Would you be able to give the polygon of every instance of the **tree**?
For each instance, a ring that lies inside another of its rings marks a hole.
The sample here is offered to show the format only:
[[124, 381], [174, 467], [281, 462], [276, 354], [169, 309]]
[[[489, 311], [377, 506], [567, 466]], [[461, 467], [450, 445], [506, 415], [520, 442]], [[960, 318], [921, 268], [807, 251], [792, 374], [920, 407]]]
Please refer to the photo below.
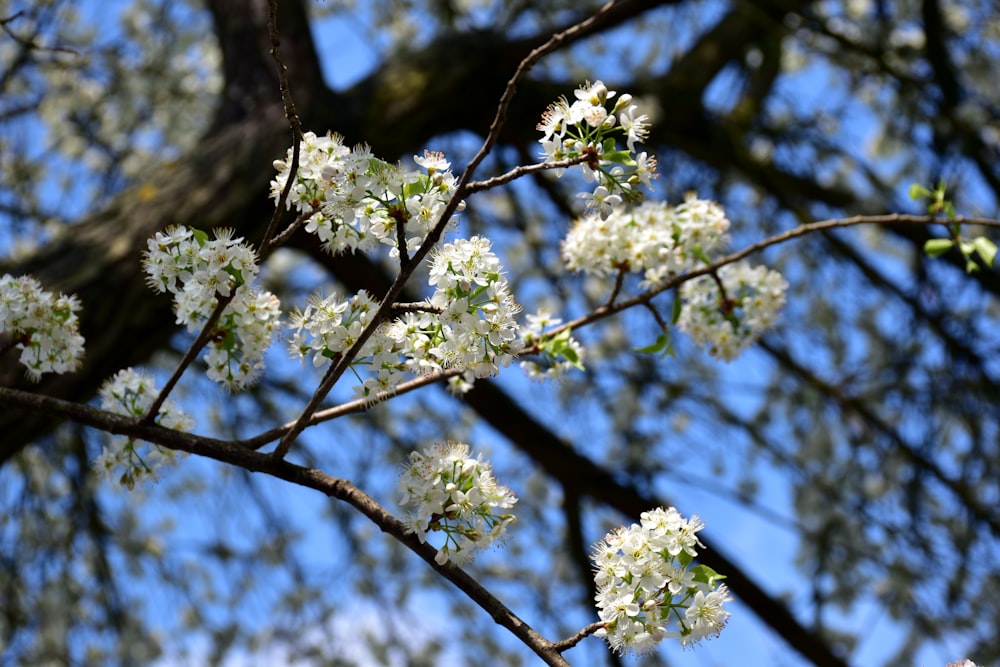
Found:
[[[693, 488], [714, 490], [793, 535], [798, 577], [750, 558], [741, 542], [706, 529], [704, 561], [726, 575], [736, 597], [795, 652], [816, 665], [852, 664], [872, 648], [855, 616], [871, 604], [890, 616], [897, 638], [884, 662], [908, 662], [927, 645], [996, 661], [997, 472], [996, 343], [990, 331], [998, 284], [992, 269], [968, 273], [957, 249], [929, 261], [922, 249], [943, 228], [897, 220], [867, 234], [834, 226], [764, 253], [792, 284], [782, 319], [739, 364], [719, 365], [675, 335], [676, 357], [658, 361], [632, 351], [655, 340], [661, 329], [649, 312], [629, 311], [578, 333], [588, 353], [587, 372], [567, 375], [556, 391], [503, 376], [477, 385], [458, 402], [429, 390], [304, 433], [293, 449], [294, 459], [388, 499], [405, 452], [444, 438], [481, 437], [495, 444], [498, 475], [523, 491], [517, 537], [475, 573], [513, 609], [533, 609], [532, 623], [550, 638], [569, 636], [592, 620], [588, 547], [612, 526], [663, 503], [698, 513]], [[725, 205], [732, 220], [734, 250], [807, 221], [906, 210], [909, 184], [947, 182], [962, 212], [990, 217], [996, 210], [996, 91], [990, 86], [992, 17], [988, 3], [818, 3], [777, 0], [753, 3], [620, 2], [571, 35], [520, 80], [482, 177], [537, 161], [539, 113], [588, 77], [634, 94], [654, 120], [647, 144], [662, 166], [653, 196], [676, 204], [690, 188]], [[371, 522], [338, 504], [307, 510], [241, 469], [260, 470], [306, 486], [323, 486], [299, 469], [244, 449], [212, 450], [235, 467], [207, 467], [190, 458], [137, 501], [100, 490], [89, 463], [101, 448], [84, 415], [30, 409], [7, 393], [0, 413], [4, 589], [0, 634], [10, 661], [85, 662], [84, 649], [120, 662], [146, 661], [161, 647], [210, 657], [263, 650], [337, 664], [353, 658], [318, 629], [342, 628], [346, 589], [382, 612], [378, 623], [359, 621], [333, 637], [360, 636], [378, 659], [459, 652], [486, 665], [518, 650], [392, 541], [370, 535]], [[38, 236], [38, 247], [2, 262], [0, 274], [34, 274], [48, 289], [78, 295], [87, 350], [81, 370], [31, 383], [8, 353], [0, 366], [0, 386], [76, 402], [89, 400], [104, 380], [125, 366], [172, 367], [191, 339], [178, 334], [168, 299], [151, 297], [138, 259], [152, 233], [173, 224], [234, 228], [236, 235], [258, 241], [274, 214], [268, 185], [291, 140], [264, 0], [209, 0], [203, 8], [151, 0], [131, 4], [118, 31], [59, 2], [0, 5], [3, 28], [4, 209], [7, 237]], [[277, 20], [287, 88], [303, 128], [322, 133], [329, 127], [391, 161], [434, 147], [458, 164], [471, 160], [512, 74], [533, 49], [598, 10], [598, 3], [374, 2], [350, 12], [339, 4], [281, 0]], [[469, 232], [494, 236], [519, 299], [572, 317], [606, 303], [611, 287], [561, 270], [557, 247], [575, 213], [577, 183], [539, 173], [471, 200], [461, 219]], [[278, 365], [246, 394], [229, 396], [185, 377], [181, 398], [202, 404], [219, 440], [243, 439], [294, 417], [313, 391], [296, 370]], [[385, 294], [395, 268], [356, 254], [329, 256], [310, 235], [297, 234], [273, 263], [268, 285], [288, 304], [305, 302], [304, 272], [348, 290]], [[328, 86], [342, 60], [320, 58], [325, 15], [349, 16], [365, 29], [379, 64], [350, 85]], [[407, 613], [445, 605], [459, 621], [409, 637]], [[171, 636], [154, 639], [152, 614], [126, 610], [160, 604], [188, 615], [161, 625]], [[155, 582], [165, 602], [144, 599], [135, 584]], [[319, 560], [314, 551], [332, 525], [339, 531]], [[228, 613], [256, 597], [267, 612]], [[158, 525], [176, 505], [180, 526]], [[604, 650], [586, 654], [585, 662], [616, 659]], [[194, 646], [182, 638], [192, 629], [205, 644]]]

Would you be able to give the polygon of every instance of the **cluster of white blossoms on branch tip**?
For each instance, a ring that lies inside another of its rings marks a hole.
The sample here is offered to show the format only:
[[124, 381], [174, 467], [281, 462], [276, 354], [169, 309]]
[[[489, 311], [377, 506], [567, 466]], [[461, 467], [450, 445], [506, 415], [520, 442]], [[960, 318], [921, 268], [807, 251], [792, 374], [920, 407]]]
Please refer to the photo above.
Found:
[[705, 261], [708, 253], [725, 246], [730, 223], [722, 207], [713, 201], [700, 199], [688, 192], [683, 203], [675, 207], [663, 202], [645, 202], [633, 208], [617, 208], [608, 216], [589, 214], [575, 221], [562, 244], [562, 255], [567, 268], [598, 276], [606, 276], [623, 270], [645, 275], [643, 285], [654, 286]]
[[439, 547], [435, 560], [441, 565], [450, 560], [457, 563], [465, 562], [478, 551], [495, 543], [504, 536], [506, 529], [516, 519], [510, 511], [517, 499], [508, 488], [499, 484], [494, 477], [491, 465], [480, 456], [471, 459], [468, 445], [454, 442], [442, 442], [411, 454], [399, 481], [400, 504], [409, 510], [406, 526], [424, 543], [429, 532], [442, 532], [445, 543]]
[[[450, 169], [450, 164], [441, 153], [426, 151], [423, 157], [413, 157], [421, 170], [410, 169], [375, 158], [367, 146], [345, 147], [342, 136], [331, 133], [321, 136], [307, 131], [300, 144], [299, 165], [286, 203], [287, 207], [310, 215], [305, 227], [306, 231], [316, 234], [328, 251], [335, 254], [347, 250], [369, 251], [381, 244], [392, 246], [392, 256], [398, 255], [398, 226], [402, 225], [407, 248], [416, 248], [440, 219], [454, 192], [456, 180]], [[288, 150], [287, 158], [273, 162], [278, 173], [271, 185], [271, 195], [277, 202], [288, 181], [292, 159], [292, 149]]]
[[[550, 104], [536, 128], [544, 134], [539, 141], [543, 148], [543, 159], [550, 161], [585, 158], [581, 164], [585, 180], [595, 183], [594, 191], [579, 195], [587, 201], [587, 208], [603, 217], [610, 215], [615, 206], [624, 202], [639, 201], [643, 196], [634, 189], [641, 183], [650, 188], [652, 179], [656, 178], [656, 159], [644, 152], [636, 153], [636, 143], [645, 140], [649, 129], [647, 116], [637, 113], [637, 106], [632, 104], [632, 96], [625, 93], [612, 104], [617, 92], [609, 90], [600, 80], [592, 84], [587, 82], [574, 92], [575, 100], [571, 103], [564, 97]], [[625, 148], [618, 146], [618, 139], [624, 137]]]
[[719, 268], [714, 276], [702, 276], [681, 285], [679, 296], [683, 304], [676, 325], [714, 357], [728, 361], [733, 359], [776, 322], [779, 313], [785, 304], [788, 284], [781, 274], [764, 266], [753, 266], [745, 262], [736, 262]]
[[[514, 317], [519, 311], [490, 242], [481, 236], [445, 244], [435, 249], [430, 258], [429, 284], [436, 289], [427, 301], [410, 305], [408, 311], [380, 325], [362, 346], [351, 365], [362, 383], [354, 389], [360, 397], [371, 400], [383, 392], [391, 392], [409, 373], [418, 376], [454, 369], [462, 371], [449, 386], [454, 391], [468, 390], [476, 379], [496, 374], [501, 366], [509, 366], [516, 347], [518, 327]], [[305, 309], [295, 311], [291, 316], [292, 335], [290, 348], [293, 355], [305, 360], [311, 356], [314, 366], [323, 366], [352, 347], [373, 318], [379, 305], [365, 291], [348, 299], [333, 295], [325, 298], [313, 297]]]
[[[596, 634], [605, 638], [613, 650], [620, 653], [631, 651], [640, 654], [650, 651], [665, 638], [677, 638], [684, 647], [719, 634], [726, 624], [730, 615], [723, 606], [732, 599], [727, 587], [719, 582], [723, 577], [704, 565], [690, 566], [701, 544], [695, 534], [705, 525], [696, 514], [686, 521], [675, 508], [656, 508], [641, 514], [641, 523], [615, 529], [593, 547], [592, 558], [595, 574], [597, 608], [604, 627]], [[672, 623], [678, 629], [668, 630]]]
[[216, 229], [212, 240], [202, 231], [184, 227], [172, 227], [148, 240], [144, 260], [148, 286], [158, 292], [171, 292], [174, 296], [174, 308], [178, 324], [184, 324], [192, 332], [200, 330], [218, 304], [219, 296], [232, 297], [213, 329], [204, 359], [208, 367], [208, 376], [232, 390], [238, 390], [252, 383], [263, 369], [263, 356], [279, 329], [280, 307], [278, 299], [270, 292], [258, 290], [250, 285], [259, 272], [256, 255], [240, 238], [233, 238], [231, 229]]
[[[136, 482], [154, 476], [160, 466], [175, 462], [177, 454], [172, 450], [152, 444], [142, 452], [135, 439], [117, 436], [113, 436], [93, 465], [94, 469], [111, 480], [118, 474], [118, 482], [130, 489], [134, 488]], [[120, 371], [104, 383], [99, 392], [102, 409], [133, 418], [142, 418], [148, 413], [158, 393], [153, 380], [130, 368]], [[164, 401], [154, 421], [162, 427], [188, 432], [194, 425], [193, 420], [168, 399]], [[116, 472], [119, 468], [123, 469], [120, 475]]]
[[73, 295], [54, 294], [44, 290], [36, 279], [30, 276], [14, 277], [5, 273], [0, 280], [0, 350], [16, 347], [21, 349], [20, 362], [25, 366], [27, 376], [33, 381], [38, 381], [44, 373], [52, 372], [60, 374], [77, 369], [83, 356], [84, 339], [79, 333], [79, 325], [77, 314], [81, 307], [79, 300]]

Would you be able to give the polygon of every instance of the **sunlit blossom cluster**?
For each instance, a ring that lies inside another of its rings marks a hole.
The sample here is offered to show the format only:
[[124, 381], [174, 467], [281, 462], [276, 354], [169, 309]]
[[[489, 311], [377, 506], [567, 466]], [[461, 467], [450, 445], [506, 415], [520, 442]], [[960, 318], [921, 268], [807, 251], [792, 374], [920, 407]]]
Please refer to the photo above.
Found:
[[554, 317], [546, 310], [539, 310], [537, 313], [526, 315], [526, 323], [521, 332], [523, 347], [538, 345], [539, 351], [535, 357], [520, 362], [520, 366], [530, 379], [540, 381], [560, 378], [573, 367], [582, 370], [585, 356], [585, 349], [571, 334], [570, 330], [566, 329], [555, 335], [546, 335], [545, 329], [560, 325], [562, 320]]
[[477, 379], [497, 374], [499, 367], [510, 365], [519, 330], [515, 317], [520, 310], [514, 299], [497, 257], [491, 250], [491, 242], [484, 237], [477, 236], [470, 239], [461, 239], [439, 246], [431, 256], [429, 282], [436, 289], [429, 301], [432, 307], [440, 310], [441, 331], [444, 340], [430, 351], [444, 368], [463, 368], [472, 372]]
[[[723, 605], [733, 599], [724, 584], [718, 583], [722, 577], [704, 565], [690, 566], [701, 544], [695, 534], [705, 526], [696, 514], [686, 521], [673, 507], [655, 509], [641, 514], [640, 523], [612, 530], [592, 550], [598, 612], [604, 627], [596, 634], [605, 638], [615, 652], [648, 653], [665, 638], [676, 638], [685, 646], [719, 634], [725, 626], [730, 615]], [[672, 623], [677, 630], [668, 630]]]
[[[392, 390], [410, 374], [420, 376], [445, 370], [462, 370], [449, 387], [459, 393], [468, 390], [474, 380], [496, 374], [501, 366], [509, 366], [516, 347], [518, 328], [515, 316], [519, 311], [490, 242], [481, 236], [440, 245], [430, 256], [429, 284], [436, 289], [427, 301], [409, 305], [406, 312], [380, 326], [360, 349], [352, 365], [362, 382], [354, 389], [360, 397], [369, 399]], [[348, 299], [333, 295], [322, 299], [315, 296], [305, 309], [294, 312], [291, 317], [292, 337], [290, 345], [292, 354], [321, 367], [354, 345], [363, 329], [370, 323], [379, 305], [363, 292]]]
[[[382, 244], [392, 246], [392, 256], [398, 255], [398, 224], [403, 226], [407, 248], [416, 248], [440, 219], [455, 190], [456, 179], [442, 153], [428, 151], [413, 159], [421, 169], [409, 169], [377, 159], [365, 144], [348, 149], [340, 135], [331, 133], [321, 136], [309, 132], [304, 134], [300, 146], [299, 165], [286, 202], [286, 207], [310, 215], [305, 227], [306, 231], [316, 234], [328, 251], [334, 254], [349, 250], [370, 251]], [[271, 196], [277, 201], [287, 184], [292, 162], [292, 148], [285, 159], [273, 162], [278, 173], [271, 184]]]
[[700, 199], [690, 192], [679, 206], [671, 206], [664, 202], [648, 201], [631, 208], [619, 207], [606, 217], [595, 214], [586, 215], [575, 222], [562, 244], [562, 255], [568, 269], [604, 277], [622, 271], [644, 274], [644, 285], [654, 286], [675, 275], [695, 267], [711, 252], [725, 245], [730, 224], [722, 207], [712, 201]]
[[428, 533], [441, 532], [444, 536], [444, 544], [439, 547], [435, 560], [442, 565], [448, 561], [462, 563], [472, 557], [476, 551], [488, 547], [502, 538], [507, 528], [516, 519], [510, 511], [517, 499], [509, 489], [496, 481], [490, 464], [479, 456], [472, 458], [467, 443], [443, 442], [410, 454], [399, 483], [400, 504], [409, 510], [406, 525], [422, 542], [426, 542]]
[[[558, 161], [586, 156], [581, 165], [584, 179], [595, 184], [593, 191], [579, 195], [586, 200], [587, 209], [605, 217], [610, 214], [616, 205], [641, 199], [641, 194], [634, 189], [641, 183], [650, 188], [652, 179], [656, 178], [656, 159], [644, 152], [636, 153], [636, 143], [644, 141], [649, 131], [648, 120], [632, 102], [632, 95], [624, 94], [611, 104], [617, 93], [609, 90], [600, 80], [592, 84], [587, 82], [575, 91], [572, 104], [564, 97], [549, 105], [537, 127], [542, 133], [543, 160]], [[623, 150], [616, 141], [623, 136], [626, 146]]]
[[46, 291], [36, 279], [30, 276], [14, 277], [5, 273], [0, 280], [0, 350], [9, 345], [21, 349], [19, 360], [25, 366], [27, 376], [33, 381], [38, 381], [44, 373], [51, 372], [61, 374], [77, 369], [83, 356], [84, 339], [79, 333], [79, 324], [77, 314], [81, 307], [79, 300], [73, 295], [56, 294]]
[[676, 325], [699, 345], [707, 349], [712, 356], [727, 361], [732, 360], [753, 343], [760, 335], [774, 324], [786, 301], [785, 293], [789, 285], [781, 274], [764, 266], [753, 266], [744, 261], [720, 267], [714, 276], [702, 276], [681, 285], [679, 297], [683, 304]]
[[148, 284], [154, 291], [173, 293], [176, 321], [193, 332], [201, 329], [217, 305], [220, 296], [233, 297], [214, 327], [204, 358], [210, 378], [233, 390], [240, 389], [252, 383], [263, 369], [263, 356], [279, 328], [280, 308], [279, 299], [269, 292], [259, 290], [249, 285], [259, 271], [255, 254], [240, 238], [233, 238], [231, 229], [216, 229], [211, 239], [202, 231], [184, 227], [172, 227], [148, 240], [144, 263]]
[[[94, 469], [103, 476], [117, 481], [131, 490], [137, 482], [155, 476], [157, 469], [163, 465], [174, 463], [177, 456], [176, 451], [151, 444], [144, 448], [133, 438], [113, 436], [93, 465]], [[102, 409], [133, 418], [142, 418], [148, 413], [158, 393], [153, 380], [142, 373], [129, 368], [120, 371], [102, 385], [99, 393]], [[162, 427], [188, 432], [194, 425], [193, 420], [176, 406], [172, 400], [166, 399], [160, 409], [154, 421]]]

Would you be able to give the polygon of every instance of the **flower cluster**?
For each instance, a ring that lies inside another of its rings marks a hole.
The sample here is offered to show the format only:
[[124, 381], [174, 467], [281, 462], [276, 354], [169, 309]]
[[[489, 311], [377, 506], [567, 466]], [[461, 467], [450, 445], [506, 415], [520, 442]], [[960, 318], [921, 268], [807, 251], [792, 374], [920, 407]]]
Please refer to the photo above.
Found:
[[[649, 187], [656, 176], [656, 159], [644, 152], [635, 155], [635, 144], [644, 140], [648, 134], [648, 120], [646, 116], [637, 114], [637, 106], [632, 104], [632, 96], [624, 93], [612, 106], [608, 104], [617, 94], [609, 90], [600, 80], [592, 84], [588, 82], [574, 92], [575, 100], [571, 103], [563, 97], [548, 107], [536, 129], [542, 132], [543, 159], [550, 161], [583, 158], [583, 175], [588, 182], [595, 182], [593, 193], [581, 193], [581, 197], [587, 200], [587, 208], [604, 217], [610, 214], [615, 206], [625, 201], [638, 201], [642, 195], [633, 189], [641, 183]], [[624, 135], [626, 146], [624, 150], [617, 145], [616, 135]]]
[[[116, 481], [132, 490], [136, 481], [155, 476], [156, 469], [162, 465], [173, 463], [176, 458], [174, 451], [154, 444], [141, 454], [134, 438], [113, 437], [92, 465], [101, 475], [111, 478], [116, 468], [121, 467], [123, 471]], [[153, 381], [139, 372], [127, 367], [105, 382], [100, 390], [101, 408], [115, 413], [141, 419], [147, 414], [158, 393]], [[160, 426], [188, 432], [194, 425], [193, 419], [178, 409], [169, 398], [162, 405], [155, 420]]]
[[[374, 398], [383, 392], [391, 392], [410, 373], [420, 376], [452, 368], [464, 371], [450, 386], [454, 390], [468, 389], [475, 379], [495, 374], [501, 366], [509, 365], [516, 343], [518, 326], [514, 318], [519, 309], [512, 296], [498, 260], [486, 238], [474, 237], [439, 246], [431, 256], [429, 284], [436, 288], [428, 302], [413, 304], [399, 317], [380, 326], [365, 343], [353, 363], [356, 371], [368, 366], [370, 373], [355, 390], [364, 399]], [[322, 366], [354, 345], [363, 329], [370, 324], [378, 305], [366, 292], [347, 299], [334, 295], [323, 299], [313, 297], [306, 309], [292, 313], [291, 325], [294, 330], [290, 346], [292, 354], [303, 359], [312, 354], [313, 365]]]
[[631, 209], [618, 208], [607, 216], [590, 214], [576, 221], [562, 244], [562, 255], [569, 269], [603, 277], [622, 270], [644, 273], [644, 285], [655, 286], [672, 276], [695, 267], [700, 261], [706, 261], [707, 254], [725, 245], [730, 224], [722, 207], [713, 201], [698, 199], [694, 193], [688, 193], [683, 203], [674, 207], [662, 202], [645, 202]]
[[[641, 523], [615, 529], [593, 547], [597, 607], [604, 626], [597, 634], [607, 640], [612, 649], [620, 653], [631, 651], [640, 654], [650, 651], [665, 637], [675, 637], [685, 646], [719, 634], [730, 616], [723, 606], [732, 599], [726, 586], [717, 582], [723, 578], [705, 565], [691, 566], [697, 546], [702, 546], [695, 534], [704, 525], [696, 514], [686, 521], [673, 507], [656, 509], [641, 514]], [[677, 631], [667, 632], [671, 620], [676, 621]]]
[[541, 310], [537, 313], [526, 317], [527, 321], [522, 333], [522, 346], [527, 347], [537, 344], [540, 348], [537, 359], [522, 361], [519, 365], [532, 380], [558, 379], [572, 368], [583, 370], [584, 348], [578, 341], [571, 336], [571, 332], [567, 329], [554, 336], [544, 334], [545, 328], [559, 325], [562, 320], [553, 317], [548, 311]]
[[502, 537], [507, 527], [516, 519], [509, 511], [518, 500], [508, 488], [497, 483], [489, 463], [483, 461], [481, 455], [476, 458], [469, 457], [469, 446], [461, 443], [449, 442], [436, 444], [421, 451], [412, 452], [400, 478], [401, 505], [411, 509], [406, 525], [423, 542], [427, 542], [427, 533], [437, 531], [444, 533], [445, 542], [438, 550], [435, 561], [442, 565], [449, 560], [460, 563], [472, 557], [476, 550], [487, 547]]
[[259, 271], [253, 251], [227, 229], [216, 229], [212, 240], [202, 231], [184, 227], [172, 227], [148, 240], [144, 261], [148, 285], [157, 292], [173, 293], [177, 323], [185, 325], [191, 331], [199, 331], [217, 305], [219, 296], [232, 297], [215, 326], [204, 359], [208, 366], [209, 377], [231, 389], [239, 389], [253, 383], [263, 367], [263, 356], [278, 329], [280, 312], [278, 299], [270, 292], [257, 290], [249, 285]]
[[728, 361], [733, 359], [756, 340], [762, 332], [773, 325], [785, 303], [785, 295], [788, 285], [780, 273], [761, 266], [752, 266], [744, 261], [720, 267], [714, 276], [702, 276], [681, 285], [679, 296], [682, 306], [676, 325], [699, 345], [706, 348], [713, 357]]
[[[347, 250], [369, 251], [381, 244], [391, 245], [393, 257], [398, 254], [397, 225], [403, 225], [407, 248], [417, 247], [438, 222], [454, 193], [456, 180], [443, 154], [429, 151], [413, 160], [424, 170], [405, 169], [401, 165], [387, 163], [373, 156], [369, 147], [362, 145], [348, 149], [340, 135], [330, 133], [321, 137], [309, 131], [303, 137], [300, 147], [299, 165], [285, 205], [309, 216], [305, 231], [316, 234], [328, 251], [335, 254]], [[278, 173], [271, 185], [271, 195], [277, 202], [288, 181], [293, 152], [290, 148], [286, 159], [273, 162]]]
[[21, 349], [20, 362], [26, 367], [27, 376], [33, 381], [38, 381], [45, 372], [61, 374], [78, 368], [83, 353], [84, 338], [79, 334], [77, 313], [81, 307], [79, 300], [74, 296], [59, 295], [43, 290], [39, 282], [31, 276], [14, 277], [5, 273], [0, 279], [0, 334], [8, 334], [12, 338], [8, 344]]
[[429, 301], [432, 307], [440, 310], [439, 321], [443, 340], [428, 352], [445, 368], [463, 368], [472, 372], [477, 379], [496, 374], [501, 366], [509, 366], [517, 340], [518, 328], [515, 316], [520, 310], [513, 297], [496, 255], [492, 252], [490, 240], [479, 236], [469, 239], [460, 239], [437, 248], [431, 256], [429, 282], [436, 289]]

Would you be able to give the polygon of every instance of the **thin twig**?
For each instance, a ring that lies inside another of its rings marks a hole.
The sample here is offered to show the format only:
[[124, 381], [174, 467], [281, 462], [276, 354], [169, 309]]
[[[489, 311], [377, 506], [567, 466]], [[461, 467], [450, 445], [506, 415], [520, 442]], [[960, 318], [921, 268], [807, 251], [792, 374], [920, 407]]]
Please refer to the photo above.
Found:
[[[315, 412], [307, 422], [306, 427], [340, 418], [350, 414], [356, 414], [366, 411], [374, 404], [383, 402], [391, 398], [402, 395], [460, 374], [465, 371], [461, 369], [452, 369], [426, 375], [399, 384], [391, 391], [380, 392], [372, 397], [350, 401], [328, 409]], [[293, 428], [296, 422], [292, 422], [270, 429], [248, 439], [235, 442], [238, 446], [255, 450], [260, 448], [283, 437]]]
[[66, 53], [75, 56], [80, 56], [77, 51], [68, 47], [48, 47], [40, 45], [35, 42], [35, 38], [37, 34], [29, 38], [22, 37], [17, 34], [7, 25], [19, 19], [25, 14], [25, 10], [20, 10], [9, 16], [0, 19], [0, 28], [12, 39], [18, 44], [27, 50], [32, 51], [47, 51], [55, 53]]
[[767, 248], [816, 232], [865, 224], [887, 225], [892, 224], [906, 224], [920, 226], [958, 224], [978, 225], [993, 228], [1000, 228], [1000, 220], [959, 216], [953, 219], [947, 219], [926, 215], [897, 214], [866, 216], [860, 215], [847, 218], [831, 219], [805, 224], [772, 236], [718, 259], [713, 263], [675, 276], [657, 286], [629, 299], [610, 305], [601, 306], [588, 314], [560, 325], [548, 333], [553, 336], [567, 329], [576, 329], [648, 301], [660, 294], [695, 278], [713, 273], [723, 266], [734, 263]]
[[627, 266], [622, 264], [619, 268], [611, 294], [605, 304], [609, 306], [613, 305], [622, 288], [625, 276], [627, 272]]
[[503, 185], [523, 176], [550, 170], [566, 168], [587, 162], [590, 158], [587, 154], [576, 157], [557, 161], [552, 161], [520, 166], [516, 167], [505, 173], [482, 181], [474, 181], [467, 184], [465, 188], [466, 195], [487, 190]]
[[441, 314], [445, 312], [445, 308], [433, 306], [424, 300], [420, 302], [402, 303], [396, 303], [392, 304], [392, 309], [393, 313], [404, 313], [409, 312], [428, 313]]
[[234, 286], [229, 296], [218, 296], [218, 303], [199, 333], [187, 351], [175, 370], [151, 405], [147, 413], [143, 418], [143, 422], [150, 423], [154, 422], [163, 404], [185, 371], [193, 362], [198, 354], [210, 340], [213, 334], [213, 330], [225, 309], [234, 298], [236, 289]]
[[603, 622], [595, 622], [585, 627], [571, 637], [552, 644], [552, 648], [561, 653], [569, 649], [574, 647], [581, 641], [587, 637], [602, 629], [607, 625]]
[[277, 248], [284, 244], [291, 235], [305, 224], [311, 218], [318, 213], [318, 209], [313, 210], [300, 213], [297, 217], [288, 227], [278, 234], [274, 236], [271, 245], [272, 248]]
[[300, 146], [303, 136], [301, 124], [290, 90], [287, 78], [287, 68], [282, 61], [280, 47], [280, 32], [277, 25], [277, 12], [278, 0], [269, 0], [268, 25], [271, 48], [270, 52], [277, 66], [280, 92], [282, 97], [285, 115], [293, 134], [292, 155], [292, 162], [289, 168], [288, 179], [275, 206], [275, 211], [262, 239], [259, 254], [261, 260], [265, 259], [276, 245], [272, 241], [284, 209], [285, 203], [295, 180], [299, 163]]

